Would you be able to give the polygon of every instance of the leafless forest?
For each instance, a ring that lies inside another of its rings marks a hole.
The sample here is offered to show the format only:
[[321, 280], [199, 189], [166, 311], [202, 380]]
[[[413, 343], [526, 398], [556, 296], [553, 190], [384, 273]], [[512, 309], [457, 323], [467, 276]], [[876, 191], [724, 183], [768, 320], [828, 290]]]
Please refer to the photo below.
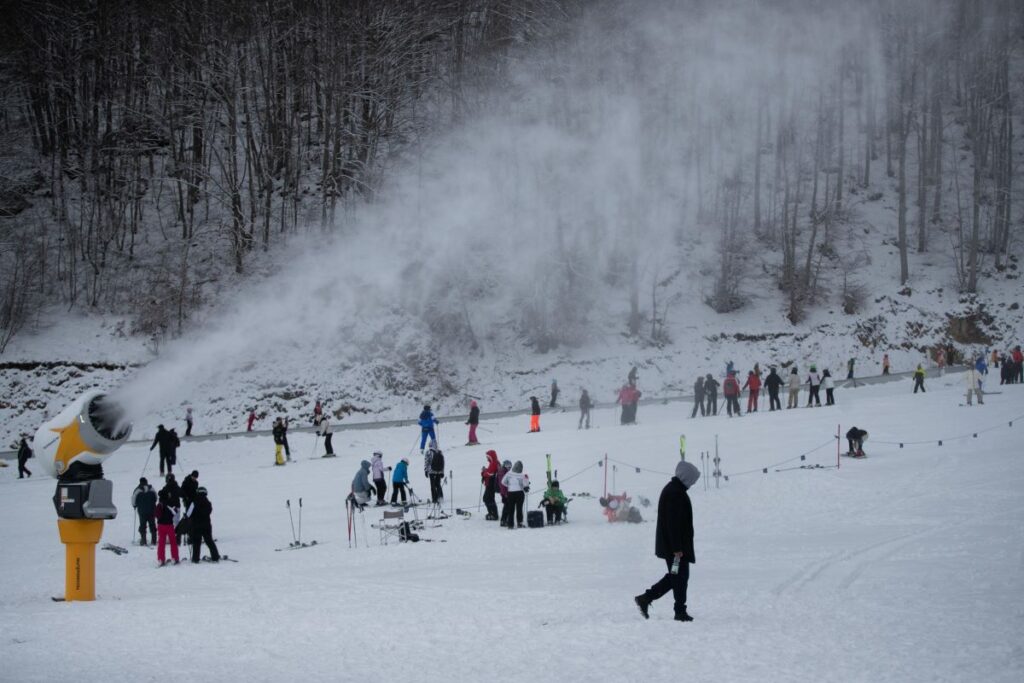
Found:
[[[341, 248], [358, 234], [354, 208], [386, 201], [389, 181], [415, 164], [438, 136], [490, 120], [495, 130], [546, 122], [546, 133], [511, 140], [507, 149], [527, 148], [499, 185], [518, 198], [493, 201], [502, 231], [518, 231], [514, 216], [526, 223], [521, 242], [545, 245], [544, 256], [524, 257], [519, 273], [544, 278], [546, 295], [513, 300], [522, 336], [540, 349], [579, 340], [603, 291], [626, 301], [625, 332], [659, 343], [673, 278], [688, 276], [673, 253], [698, 239], [715, 247], [703, 299], [720, 314], [743, 307], [751, 250], [773, 255], [772, 278], [789, 302], [783, 314], [795, 323], [826, 296], [840, 297], [851, 314], [865, 293], [856, 273], [861, 257], [841, 245], [865, 204], [888, 192], [899, 198], [893, 233], [900, 258], [891, 267], [905, 283], [910, 255], [937, 250], [951, 254], [962, 292], [975, 292], [982, 268], [1003, 268], [1021, 249], [1019, 132], [1024, 5], [1013, 0], [765, 0], [761, 2], [623, 2], [573, 0], [323, 0], [132, 2], [0, 2], [0, 352], [41, 304], [132, 315], [139, 335], [179, 335], [197, 310], [217, 304], [245, 279], [266, 277], [297, 243], [328, 237]], [[429, 315], [474, 340], [465, 301], [438, 295]]]

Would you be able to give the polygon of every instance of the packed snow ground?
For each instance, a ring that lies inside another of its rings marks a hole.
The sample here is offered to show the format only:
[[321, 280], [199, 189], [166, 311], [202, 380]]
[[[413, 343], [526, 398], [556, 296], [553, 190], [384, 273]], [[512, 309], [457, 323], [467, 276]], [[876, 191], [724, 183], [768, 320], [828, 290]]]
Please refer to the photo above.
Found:
[[[837, 391], [838, 407], [690, 420], [683, 404], [640, 408], [639, 426], [621, 427], [613, 410], [596, 411], [594, 430], [576, 431], [576, 411], [543, 415], [541, 434], [527, 434], [525, 417], [483, 423], [483, 447], [446, 447], [456, 506], [473, 510], [472, 519], [450, 519], [421, 535], [439, 542], [379, 546], [372, 507], [358, 549], [347, 546], [343, 500], [360, 461], [381, 448], [389, 465], [410, 452], [418, 430], [406, 428], [336, 434], [336, 460], [311, 459], [313, 435], [292, 436], [294, 465], [275, 469], [269, 436], [186, 444], [180, 453], [178, 475], [197, 468], [214, 504], [214, 532], [221, 550], [240, 562], [156, 568], [155, 550], [133, 546], [125, 557], [97, 550], [97, 602], [52, 603], [49, 596], [63, 594], [64, 561], [51, 500], [55, 481], [41, 477], [18, 481], [13, 467], [0, 470], [0, 571], [6, 579], [0, 596], [0, 679], [22, 681], [164, 680], [180, 671], [195, 680], [240, 681], [321, 680], [717, 680], [1024, 681], [1024, 531], [1023, 386], [1003, 387], [982, 406], [962, 407], [963, 375], [929, 380], [928, 394], [911, 396], [911, 381]], [[728, 482], [693, 487], [697, 563], [691, 569], [688, 624], [673, 623], [670, 595], [653, 605], [651, 621], [642, 620], [631, 600], [665, 571], [653, 552], [655, 507], [643, 509], [645, 524], [607, 524], [597, 501], [605, 472], [595, 465], [605, 454], [623, 463], [609, 474], [608, 487], [655, 500], [677, 461], [679, 433], [686, 432], [690, 461], [718, 445]], [[507, 532], [477, 513], [479, 470], [492, 446], [502, 458], [521, 459], [534, 482], [531, 509], [544, 486], [544, 453], [551, 453], [565, 491], [595, 495], [571, 502], [569, 525]], [[129, 499], [141, 471], [156, 481], [156, 456], [133, 444], [116, 453], [106, 464], [122, 514], [106, 525], [103, 541], [128, 546], [135, 533]], [[842, 459], [841, 469], [783, 471], [771, 466], [825, 444], [805, 462], [836, 465], [832, 435], [854, 424], [870, 431], [867, 460]], [[292, 539], [284, 500], [304, 501], [303, 538], [324, 544], [301, 551], [274, 552]], [[443, 424], [442, 444], [462, 444], [466, 435], [462, 424]], [[409, 474], [418, 493], [428, 490], [416, 451]], [[944, 444], [891, 445], [879, 443], [941, 439]]]

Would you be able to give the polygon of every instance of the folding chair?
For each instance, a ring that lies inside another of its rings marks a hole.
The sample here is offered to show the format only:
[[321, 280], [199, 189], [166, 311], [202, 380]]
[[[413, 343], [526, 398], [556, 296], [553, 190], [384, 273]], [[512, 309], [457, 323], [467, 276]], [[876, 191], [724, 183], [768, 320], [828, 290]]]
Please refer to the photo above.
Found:
[[385, 510], [379, 525], [380, 537], [380, 545], [388, 545], [388, 540], [392, 537], [399, 542], [404, 542], [401, 531], [405, 523], [404, 516], [404, 512], [400, 510], [391, 511]]

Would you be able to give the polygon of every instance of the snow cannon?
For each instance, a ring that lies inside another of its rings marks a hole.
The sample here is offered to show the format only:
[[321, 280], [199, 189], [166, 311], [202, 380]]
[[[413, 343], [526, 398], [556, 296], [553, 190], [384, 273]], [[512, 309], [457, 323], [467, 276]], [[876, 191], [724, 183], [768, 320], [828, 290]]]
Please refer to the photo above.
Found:
[[65, 601], [91, 601], [95, 599], [95, 547], [102, 535], [103, 520], [116, 518], [117, 511], [112, 501], [112, 482], [103, 478], [102, 463], [128, 440], [131, 430], [122, 406], [101, 391], [94, 390], [85, 393], [37, 430], [34, 439], [39, 465], [58, 480], [53, 500], [58, 517], [58, 531], [66, 549]]

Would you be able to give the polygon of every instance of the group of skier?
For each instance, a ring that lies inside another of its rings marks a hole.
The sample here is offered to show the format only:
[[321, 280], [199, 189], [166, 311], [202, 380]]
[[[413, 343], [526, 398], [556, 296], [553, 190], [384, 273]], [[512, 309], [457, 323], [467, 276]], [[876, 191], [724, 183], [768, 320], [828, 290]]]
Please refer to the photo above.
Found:
[[694, 400], [691, 418], [696, 417], [698, 412], [703, 416], [716, 416], [719, 410], [718, 391], [720, 385], [729, 417], [742, 415], [739, 399], [743, 391], [748, 391], [746, 413], [757, 412], [761, 388], [767, 389], [769, 400], [769, 411], [781, 410], [780, 392], [784, 386], [788, 391], [787, 409], [797, 408], [799, 404], [799, 392], [805, 386], [809, 387], [806, 407], [821, 406], [820, 389], [825, 388], [825, 406], [835, 405], [834, 380], [829, 370], [818, 371], [816, 364], [812, 364], [806, 376], [801, 376], [796, 366], [792, 367], [786, 380], [779, 375], [776, 366], [770, 366], [767, 376], [762, 380], [762, 371], [759, 364], [755, 363], [754, 368], [748, 372], [742, 386], [733, 362], [728, 361], [726, 368], [726, 376], [720, 384], [711, 373], [698, 377], [693, 386]]
[[212, 504], [209, 500], [206, 488], [199, 485], [199, 471], [193, 470], [179, 485], [172, 473], [166, 474], [163, 487], [157, 494], [144, 476], [140, 480], [132, 494], [132, 504], [139, 524], [140, 546], [147, 546], [147, 530], [151, 544], [157, 546], [157, 559], [160, 566], [167, 564], [165, 548], [170, 547], [171, 560], [177, 565], [180, 561], [178, 547], [187, 537], [191, 550], [191, 559], [194, 564], [200, 562], [201, 545], [205, 543], [209, 551], [211, 561], [219, 561], [220, 555], [212, 535]]

